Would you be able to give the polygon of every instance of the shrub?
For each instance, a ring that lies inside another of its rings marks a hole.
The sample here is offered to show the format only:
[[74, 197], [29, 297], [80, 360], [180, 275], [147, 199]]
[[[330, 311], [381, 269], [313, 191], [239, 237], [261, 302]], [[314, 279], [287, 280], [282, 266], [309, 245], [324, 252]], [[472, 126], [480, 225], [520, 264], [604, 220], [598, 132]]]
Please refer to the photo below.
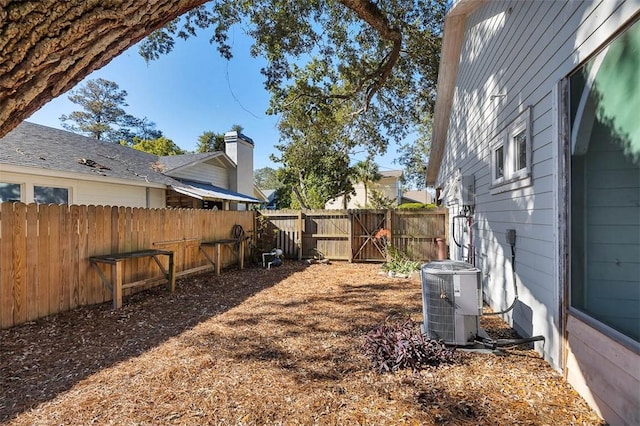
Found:
[[448, 348], [438, 341], [429, 338], [422, 334], [417, 323], [408, 318], [397, 322], [390, 322], [388, 318], [385, 322], [365, 335], [364, 353], [371, 361], [375, 369], [380, 373], [389, 372], [410, 368], [415, 372], [430, 367], [436, 367], [442, 364], [450, 364], [458, 362], [460, 358], [457, 352], [453, 349]]
[[428, 204], [425, 204], [417, 202], [406, 202], [408, 203], [403, 203], [397, 206], [398, 209], [434, 209], [438, 207], [434, 204], [432, 203]]
[[398, 274], [410, 275], [411, 273], [420, 269], [420, 262], [412, 260], [410, 258], [407, 254], [390, 245], [386, 246], [387, 254], [387, 261], [383, 264], [383, 268], [387, 271], [392, 271]]

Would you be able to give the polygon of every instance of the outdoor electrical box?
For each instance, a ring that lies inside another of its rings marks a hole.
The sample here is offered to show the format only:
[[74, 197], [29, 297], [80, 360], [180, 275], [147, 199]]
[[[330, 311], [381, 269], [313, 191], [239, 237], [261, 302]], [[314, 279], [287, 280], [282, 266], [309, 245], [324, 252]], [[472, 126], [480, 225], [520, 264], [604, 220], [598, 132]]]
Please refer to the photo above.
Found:
[[459, 190], [460, 204], [464, 206], [475, 206], [475, 179], [474, 175], [461, 175], [459, 182]]
[[506, 232], [506, 239], [507, 243], [511, 246], [515, 246], [516, 240], [516, 230], [514, 229], [507, 229]]

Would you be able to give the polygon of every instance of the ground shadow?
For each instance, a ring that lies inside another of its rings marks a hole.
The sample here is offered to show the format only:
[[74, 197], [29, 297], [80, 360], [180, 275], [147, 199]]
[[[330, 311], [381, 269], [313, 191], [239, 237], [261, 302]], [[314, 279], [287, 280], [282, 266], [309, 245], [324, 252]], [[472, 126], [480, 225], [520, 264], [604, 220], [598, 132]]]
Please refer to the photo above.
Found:
[[175, 292], [170, 294], [164, 287], [158, 287], [125, 298], [122, 309], [112, 310], [111, 302], [79, 308], [0, 331], [0, 422], [4, 422], [36, 405], [52, 399], [94, 373], [145, 352], [197, 325], [238, 305], [251, 296], [283, 280], [288, 276], [304, 269], [306, 265], [299, 262], [287, 262], [283, 267], [269, 270], [252, 267], [241, 270], [227, 270], [219, 277], [212, 274], [204, 274], [179, 280]]

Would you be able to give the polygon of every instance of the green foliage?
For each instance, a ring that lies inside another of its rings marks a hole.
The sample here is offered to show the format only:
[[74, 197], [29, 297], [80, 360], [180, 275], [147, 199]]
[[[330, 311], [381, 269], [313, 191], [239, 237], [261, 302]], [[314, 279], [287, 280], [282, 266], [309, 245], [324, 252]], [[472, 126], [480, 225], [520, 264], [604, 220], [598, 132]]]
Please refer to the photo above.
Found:
[[261, 189], [279, 189], [282, 185], [277, 176], [277, 171], [270, 167], [264, 167], [259, 169], [254, 170], [254, 181], [257, 186]]
[[179, 155], [186, 153], [170, 139], [163, 137], [151, 140], [146, 140], [135, 137], [131, 148], [141, 151], [160, 156]]
[[199, 153], [214, 152], [220, 151], [225, 152], [225, 147], [224, 134], [218, 134], [212, 131], [204, 131], [198, 138], [198, 145], [195, 152]]
[[[364, 187], [364, 193], [365, 203], [364, 208], [377, 208], [371, 206], [368, 193], [372, 183], [373, 183], [381, 179], [382, 175], [380, 174], [378, 165], [369, 158], [355, 164], [352, 170], [352, 183], [362, 183]], [[382, 199], [377, 201], [383, 201]]]
[[435, 98], [442, 28], [449, 0], [394, 0], [383, 2], [356, 0], [285, 2], [278, 0], [228, 0], [210, 2], [189, 12], [153, 34], [140, 44], [140, 52], [148, 61], [172, 51], [175, 38], [190, 38], [203, 28], [213, 32], [210, 41], [216, 45], [220, 54], [228, 60], [232, 55], [230, 35], [238, 25], [255, 40], [250, 54], [263, 57], [267, 64], [262, 71], [266, 88], [271, 94], [269, 113], [280, 115], [279, 128], [281, 136], [277, 147], [281, 154], [276, 158], [287, 172], [283, 181], [303, 204], [317, 196], [318, 202], [351, 193], [352, 189], [349, 179], [349, 157], [356, 149], [365, 150], [371, 155], [384, 154], [390, 141], [398, 142], [411, 133], [432, 110]]
[[163, 132], [155, 129], [155, 124], [146, 118], [139, 119], [126, 113], [124, 107], [128, 106], [126, 100], [127, 92], [120, 89], [116, 82], [99, 78], [87, 81], [85, 85], [71, 92], [68, 98], [73, 103], [78, 105], [83, 109], [60, 117], [61, 123], [64, 128], [70, 131], [86, 135], [95, 139], [115, 142], [124, 141], [126, 145], [132, 145], [134, 136], [145, 139], [160, 138]]
[[413, 260], [405, 253], [399, 250], [389, 243], [387, 247], [387, 260], [383, 266], [384, 269], [399, 274], [409, 275], [414, 272], [420, 270], [420, 262]]
[[431, 203], [426, 204], [417, 202], [410, 202], [408, 203], [403, 203], [397, 206], [398, 209], [403, 209], [407, 210], [414, 209], [434, 209], [438, 207], [435, 204]]
[[371, 361], [374, 368], [380, 373], [393, 372], [404, 369], [411, 369], [415, 372], [430, 367], [437, 367], [444, 364], [453, 364], [460, 361], [460, 355], [453, 349], [449, 349], [441, 343], [422, 334], [418, 324], [408, 318], [391, 322], [388, 318], [384, 323], [366, 334], [363, 347], [364, 353]]
[[426, 171], [430, 153], [432, 120], [430, 115], [426, 114], [417, 127], [418, 137], [413, 141], [406, 143], [400, 145], [398, 149], [398, 158], [393, 161], [403, 165], [403, 182], [406, 187], [414, 189], [426, 189]]

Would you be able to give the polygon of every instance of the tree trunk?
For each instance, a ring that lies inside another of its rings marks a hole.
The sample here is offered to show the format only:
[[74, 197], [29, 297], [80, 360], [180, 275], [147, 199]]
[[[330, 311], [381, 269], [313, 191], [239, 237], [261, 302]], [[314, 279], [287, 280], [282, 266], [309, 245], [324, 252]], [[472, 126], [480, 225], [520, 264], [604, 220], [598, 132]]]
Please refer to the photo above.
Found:
[[0, 0], [0, 103], [0, 138], [50, 100], [64, 93], [73, 87], [91, 72], [104, 66], [112, 59], [150, 33], [188, 10], [205, 2], [205, 0], [80, 0], [70, 1], [48, 0]]
[[[147, 35], [183, 13], [206, 2], [205, 0], [0, 0], [0, 112], [0, 138], [50, 100], [68, 91], [90, 73], [106, 65], [115, 57]], [[365, 108], [373, 96], [389, 76], [399, 56], [402, 36], [399, 29], [391, 28], [386, 18], [374, 2], [367, 0], [338, 0], [379, 32], [381, 37], [393, 43], [393, 48], [384, 62], [380, 64], [373, 82], [367, 88]]]

